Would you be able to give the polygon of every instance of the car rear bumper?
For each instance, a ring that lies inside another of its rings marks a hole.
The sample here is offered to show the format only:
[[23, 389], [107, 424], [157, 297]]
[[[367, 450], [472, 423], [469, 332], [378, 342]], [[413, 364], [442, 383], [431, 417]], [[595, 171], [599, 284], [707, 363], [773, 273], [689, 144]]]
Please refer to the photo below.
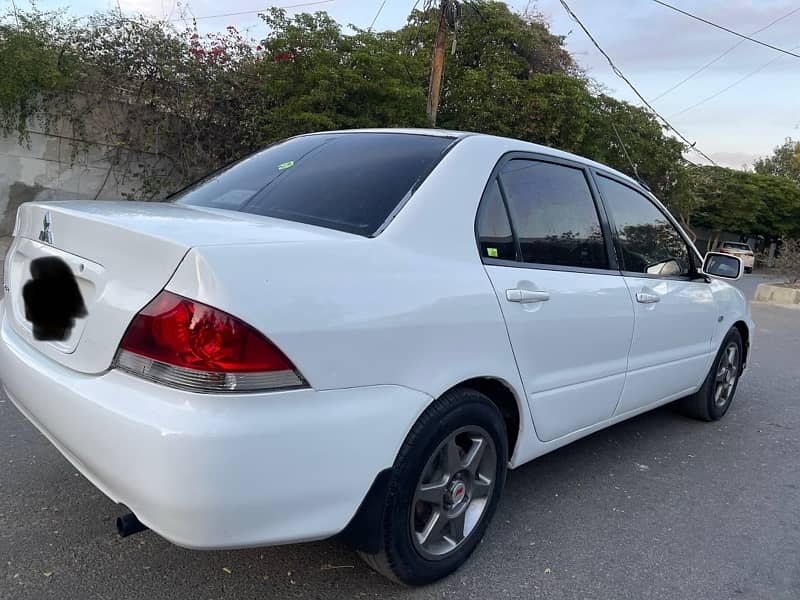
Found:
[[5, 322], [0, 302], [0, 377], [10, 399], [81, 473], [112, 500], [127, 505], [145, 525], [173, 543], [190, 548], [228, 548], [276, 544], [326, 538], [342, 530], [355, 513], [378, 472], [391, 466], [410, 427], [431, 400], [426, 394], [395, 385], [325, 391], [301, 390], [264, 394], [204, 395], [166, 388], [115, 370], [96, 376], [80, 374], [51, 361], [18, 336]]

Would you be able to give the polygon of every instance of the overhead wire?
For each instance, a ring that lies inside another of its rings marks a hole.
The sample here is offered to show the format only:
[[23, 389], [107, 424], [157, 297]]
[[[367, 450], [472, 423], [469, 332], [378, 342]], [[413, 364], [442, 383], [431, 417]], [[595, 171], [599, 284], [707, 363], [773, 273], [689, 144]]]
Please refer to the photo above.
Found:
[[[770, 66], [784, 57], [780, 56], [777, 56], [753, 70], [734, 82], [720, 90], [698, 102], [678, 112], [671, 115], [670, 118], [674, 118], [682, 115], [714, 99]], [[791, 50], [800, 49], [800, 45], [793, 47]]]
[[689, 12], [667, 3], [662, 0], [652, 0], [653, 2], [711, 26], [752, 42], [782, 53], [792, 56], [796, 58], [800, 58], [800, 54], [795, 53], [762, 41], [747, 35], [741, 33]]
[[[663, 92], [652, 98], [650, 101], [654, 102], [662, 98], [689, 81], [719, 61], [741, 45], [747, 40], [740, 40], [720, 54]], [[749, 35], [753, 35], [760, 33], [800, 11], [800, 6], [794, 9], [757, 30]]]
[[692, 150], [696, 152], [713, 165], [717, 166], [717, 163], [697, 147], [695, 142], [691, 142], [651, 105], [638, 90], [634, 85], [616, 65], [609, 55], [606, 53], [580, 19], [569, 6], [565, 0], [560, 0], [561, 4], [570, 17], [578, 24], [596, 48], [604, 57], [611, 67], [613, 72], [626, 83], [639, 99], [662, 123], [685, 143]]
[[[331, 3], [337, 0], [316, 0], [314, 1], [304, 2], [296, 4], [283, 6], [269, 6], [256, 10], [245, 11], [225, 13], [210, 15], [193, 16], [191, 20], [199, 20], [223, 17], [236, 16], [263, 13], [271, 8], [288, 9], [298, 8], [323, 4]], [[186, 20], [183, 18], [171, 19], [177, 21]]]
[[368, 29], [368, 31], [371, 31], [380, 15], [382, 12], [386, 4], [386, 0], [383, 0], [379, 8]]

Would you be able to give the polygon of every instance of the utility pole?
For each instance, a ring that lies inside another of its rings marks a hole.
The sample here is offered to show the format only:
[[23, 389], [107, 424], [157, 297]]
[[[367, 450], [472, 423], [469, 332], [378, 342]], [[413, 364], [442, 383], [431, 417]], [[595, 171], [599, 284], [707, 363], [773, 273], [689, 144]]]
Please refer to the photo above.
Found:
[[448, 26], [447, 13], [451, 0], [441, 0], [438, 27], [435, 37], [428, 97], [427, 113], [431, 127], [435, 127], [440, 98], [444, 61], [446, 35]]

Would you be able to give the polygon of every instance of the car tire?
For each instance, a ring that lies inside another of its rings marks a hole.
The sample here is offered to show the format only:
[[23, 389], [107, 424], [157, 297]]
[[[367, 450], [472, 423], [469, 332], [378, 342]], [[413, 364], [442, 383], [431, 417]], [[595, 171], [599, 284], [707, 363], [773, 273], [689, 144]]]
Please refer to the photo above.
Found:
[[744, 272], [747, 274], [749, 274], [753, 272], [753, 267], [744, 267]]
[[397, 582], [408, 585], [425, 585], [446, 577], [465, 562], [480, 542], [495, 511], [505, 483], [508, 457], [507, 434], [504, 419], [496, 406], [483, 394], [472, 389], [458, 388], [446, 393], [427, 409], [412, 428], [398, 454], [392, 472], [382, 516], [380, 549], [376, 554], [358, 553], [375, 571]]
[[742, 338], [738, 329], [732, 328], [726, 336], [707, 376], [702, 386], [695, 394], [679, 401], [678, 406], [687, 416], [709, 422], [721, 419], [727, 412], [734, 398], [742, 368], [744, 355]]

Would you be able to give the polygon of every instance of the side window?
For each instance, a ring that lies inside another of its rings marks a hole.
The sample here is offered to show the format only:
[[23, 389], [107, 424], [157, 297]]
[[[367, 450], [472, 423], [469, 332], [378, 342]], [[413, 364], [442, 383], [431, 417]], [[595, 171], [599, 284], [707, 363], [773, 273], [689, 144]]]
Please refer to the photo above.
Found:
[[607, 254], [599, 219], [587, 180], [582, 170], [557, 164], [524, 159], [510, 160], [503, 169], [500, 176], [514, 227], [519, 240], [523, 261], [531, 263], [586, 268], [608, 268]]
[[615, 225], [622, 252], [623, 270], [630, 272], [669, 276], [689, 275], [691, 269], [690, 254], [685, 241], [663, 213], [645, 196], [626, 186], [599, 175], [598, 185], [611, 219]]
[[479, 207], [477, 219], [477, 230], [480, 248], [481, 256], [487, 258], [495, 258], [509, 260], [516, 260], [516, 250], [512, 231], [497, 181], [493, 180], [490, 184]]

